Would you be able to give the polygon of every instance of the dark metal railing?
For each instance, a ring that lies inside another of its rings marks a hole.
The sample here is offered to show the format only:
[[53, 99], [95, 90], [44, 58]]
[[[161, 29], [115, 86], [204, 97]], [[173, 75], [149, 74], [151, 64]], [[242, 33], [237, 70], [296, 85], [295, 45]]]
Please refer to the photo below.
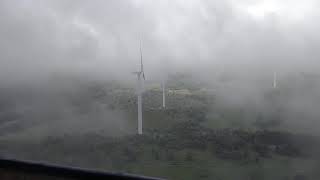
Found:
[[24, 179], [42, 179], [44, 177], [48, 177], [53, 178], [58, 180], [61, 179], [65, 180], [70, 179], [74, 180], [75, 179], [108, 179], [141, 180], [160, 180], [160, 178], [155, 178], [128, 174], [118, 173], [111, 173], [93, 170], [72, 167], [68, 167], [55, 165], [44, 163], [29, 161], [23, 161], [12, 159], [0, 159], [0, 178], [2, 179], [6, 178], [12, 180], [17, 179], [21, 179], [21, 177]]

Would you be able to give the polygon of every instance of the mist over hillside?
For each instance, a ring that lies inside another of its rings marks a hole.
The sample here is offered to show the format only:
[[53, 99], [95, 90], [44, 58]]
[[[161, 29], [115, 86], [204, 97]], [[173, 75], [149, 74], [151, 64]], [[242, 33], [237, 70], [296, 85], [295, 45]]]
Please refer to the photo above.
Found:
[[[1, 88], [1, 124], [2, 134], [30, 133], [31, 137], [36, 136], [44, 137], [52, 135], [57, 136], [76, 133], [98, 132], [107, 135], [117, 135], [134, 134], [136, 127], [135, 123], [136, 99], [136, 88], [134, 84], [127, 84], [117, 81], [87, 80], [71, 77], [50, 79], [46, 82], [30, 84], [17, 84]], [[271, 121], [270, 128], [280, 128], [287, 131], [307, 132], [318, 135], [318, 124], [317, 120], [320, 115], [317, 110], [320, 103], [317, 91], [320, 79], [316, 76], [307, 75], [289, 76], [279, 80], [279, 86], [276, 90], [269, 85], [262, 85], [257, 81], [247, 81], [246, 79], [232, 78], [226, 81], [218, 78], [212, 82], [202, 82], [187, 74], [176, 74], [168, 77], [167, 82], [167, 111], [173, 110], [181, 113], [180, 119], [186, 120], [187, 112], [203, 115], [208, 124], [218, 122], [215, 128], [258, 128]], [[148, 80], [145, 84], [144, 103], [144, 111], [160, 111], [162, 100], [161, 82]], [[146, 118], [153, 119], [155, 115]], [[162, 122], [161, 118], [155, 118]]]
[[[318, 179], [320, 122], [320, 73], [319, 58], [320, 34], [319, 12], [320, 4], [317, 0], [282, 0], [223, 0], [163, 0], [159, 1], [139, 0], [79, 0], [75, 2], [61, 0], [31, 1], [1, 0], [0, 8], [0, 156], [54, 162], [67, 165], [97, 168], [118, 172], [128, 172], [151, 175], [173, 179], [277, 179], [281, 180]], [[144, 135], [137, 135], [138, 90], [136, 73], [140, 68], [142, 60], [145, 76], [143, 83], [142, 105]], [[163, 82], [165, 86], [166, 106], [163, 109]]]

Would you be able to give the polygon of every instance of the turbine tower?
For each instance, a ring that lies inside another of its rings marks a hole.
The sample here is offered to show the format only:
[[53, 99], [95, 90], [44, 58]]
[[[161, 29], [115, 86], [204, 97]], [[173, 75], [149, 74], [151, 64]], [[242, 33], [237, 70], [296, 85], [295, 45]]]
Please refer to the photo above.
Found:
[[164, 105], [162, 106], [164, 110], [166, 107], [166, 95], [165, 91], [166, 93], [165, 89], [166, 91], [165, 86], [165, 80], [163, 80], [162, 83], [162, 88], [163, 102], [162, 104]]
[[142, 82], [141, 75], [144, 81], [145, 80], [145, 76], [143, 68], [142, 50], [141, 45], [141, 40], [140, 43], [140, 71], [136, 72], [132, 72], [137, 75], [137, 80], [138, 80], [137, 84], [137, 88], [138, 104], [138, 133], [140, 136], [143, 132], [142, 130], [143, 126], [142, 109], [142, 95], [143, 91], [142, 86], [143, 80]]
[[273, 88], [277, 88], [277, 74], [278, 73], [274, 72], [273, 81]]

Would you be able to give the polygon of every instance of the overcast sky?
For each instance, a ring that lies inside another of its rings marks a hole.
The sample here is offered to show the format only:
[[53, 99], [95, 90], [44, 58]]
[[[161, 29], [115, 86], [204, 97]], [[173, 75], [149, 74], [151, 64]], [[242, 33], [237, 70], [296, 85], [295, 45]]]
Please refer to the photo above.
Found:
[[139, 39], [141, 39], [147, 77], [154, 76], [164, 69], [171, 71], [186, 69], [200, 72], [211, 72], [214, 68], [239, 69], [252, 72], [292, 70], [303, 71], [319, 71], [320, 43], [320, 3], [316, 0], [185, 0], [79, 0], [75, 1], [67, 0], [0, 0], [0, 80], [19, 79], [30, 77], [46, 77], [53, 74], [80, 72], [85, 75], [110, 75], [128, 77], [132, 76], [131, 72], [137, 70], [139, 61]]

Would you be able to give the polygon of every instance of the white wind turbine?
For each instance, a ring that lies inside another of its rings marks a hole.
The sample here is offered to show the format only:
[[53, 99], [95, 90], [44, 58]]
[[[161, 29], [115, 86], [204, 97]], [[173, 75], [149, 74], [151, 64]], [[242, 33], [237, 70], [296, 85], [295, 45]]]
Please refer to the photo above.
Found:
[[[142, 99], [143, 87], [142, 89], [143, 83], [142, 79], [143, 77], [143, 80], [145, 80], [145, 76], [143, 68], [142, 50], [141, 45], [141, 40], [140, 43], [140, 71], [132, 73], [137, 75], [138, 82], [136, 83], [138, 84], [137, 87], [138, 105], [138, 134], [140, 135], [144, 132], [142, 131], [143, 125], [142, 108]], [[141, 75], [142, 77], [141, 79]]]
[[166, 92], [165, 81], [163, 78], [162, 85], [162, 93], [163, 99], [162, 97], [163, 102], [162, 100], [162, 106], [164, 110], [166, 107]]
[[277, 74], [278, 73], [274, 72], [273, 79], [273, 88], [277, 88]]

